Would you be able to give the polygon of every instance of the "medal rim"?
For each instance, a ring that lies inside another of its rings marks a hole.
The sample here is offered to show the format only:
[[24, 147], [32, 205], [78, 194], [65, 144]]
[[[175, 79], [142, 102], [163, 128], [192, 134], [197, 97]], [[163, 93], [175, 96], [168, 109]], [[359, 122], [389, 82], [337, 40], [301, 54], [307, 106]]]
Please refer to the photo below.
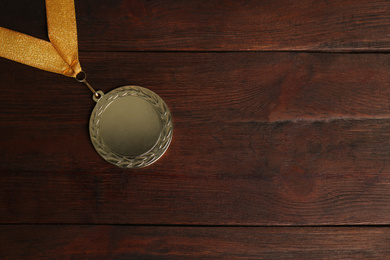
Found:
[[[149, 166], [158, 160], [167, 150], [171, 142], [173, 134], [173, 127], [171, 114], [164, 100], [151, 90], [146, 88], [134, 85], [128, 85], [126, 86], [119, 87], [103, 95], [97, 102], [91, 114], [89, 126], [90, 139], [95, 149], [100, 156], [108, 162], [121, 168], [139, 168]], [[162, 126], [158, 140], [150, 150], [137, 156], [125, 156], [117, 153], [105, 144], [103, 139], [99, 134], [101, 117], [107, 107], [116, 99], [125, 97], [130, 96], [142, 98], [153, 106], [160, 119]]]

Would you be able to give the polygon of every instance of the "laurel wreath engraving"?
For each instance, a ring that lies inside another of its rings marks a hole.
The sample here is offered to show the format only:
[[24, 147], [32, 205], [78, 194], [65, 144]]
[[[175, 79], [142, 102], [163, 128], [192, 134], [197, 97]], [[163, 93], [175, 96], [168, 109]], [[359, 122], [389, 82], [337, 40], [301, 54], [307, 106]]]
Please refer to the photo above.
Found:
[[[121, 168], [139, 168], [147, 166], [153, 163], [161, 157], [169, 147], [173, 133], [173, 128], [171, 114], [165, 102], [156, 94], [152, 91], [142, 87], [136, 86], [125, 86], [116, 89], [103, 96], [96, 105], [91, 116], [89, 129], [91, 141], [99, 155], [103, 157], [107, 161]], [[99, 134], [101, 116], [104, 111], [112, 101], [118, 98], [124, 97], [127, 96], [134, 96], [141, 97], [153, 105], [159, 116], [162, 123], [162, 128], [159, 139], [152, 149], [145, 153], [136, 157], [132, 156], [123, 156], [111, 150], [104, 142]]]

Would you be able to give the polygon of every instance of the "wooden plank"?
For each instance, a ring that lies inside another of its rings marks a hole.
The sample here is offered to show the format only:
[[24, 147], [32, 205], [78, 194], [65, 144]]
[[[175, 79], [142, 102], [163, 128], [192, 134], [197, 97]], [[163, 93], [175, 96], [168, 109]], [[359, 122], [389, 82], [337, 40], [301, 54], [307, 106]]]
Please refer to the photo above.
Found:
[[241, 227], [169, 227], [105, 226], [77, 226], [57, 225], [31, 226], [0, 226], [0, 241], [4, 241], [0, 246], [0, 258], [5, 259], [30, 259], [45, 258], [68, 259], [200, 259], [235, 259], [239, 258], [252, 259], [387, 259], [390, 254], [390, 227], [373, 227], [279, 228]]
[[[106, 92], [116, 87], [129, 84], [145, 86], [153, 90], [164, 98], [174, 114], [204, 122], [215, 121], [265, 121], [270, 122], [292, 120], [329, 120], [342, 118], [349, 119], [387, 119], [390, 114], [390, 78], [388, 73], [390, 66], [387, 54], [347, 54], [259, 52], [255, 53], [148, 53], [82, 53], [80, 58], [83, 69], [89, 74], [88, 79], [93, 86]], [[3, 59], [0, 62], [0, 89], [5, 101], [2, 105], [1, 119], [16, 122], [49, 120], [51, 121], [86, 120], [93, 106], [90, 100], [90, 94], [84, 86], [75, 84], [74, 80], [55, 74], [45, 72]]]
[[160, 94], [170, 106], [174, 120], [174, 140], [166, 155], [156, 165], [140, 170], [120, 170], [106, 163], [94, 151], [88, 136], [88, 117], [93, 105], [86, 88], [60, 75], [51, 74], [5, 60], [1, 62], [0, 87], [2, 95], [0, 129], [0, 170], [2, 180], [0, 184], [0, 222], [5, 223], [81, 223], [182, 224], [316, 225], [325, 224], [390, 224], [389, 118], [388, 66], [386, 55], [295, 54], [285, 53], [176, 53], [88, 53], [81, 57], [94, 85], [106, 91], [113, 87], [126, 84], [132, 78], [134, 83], [148, 87]]
[[[388, 51], [390, 47], [389, 33], [390, 23], [390, 3], [385, 0], [376, 1], [358, 0], [303, 0], [298, 2], [289, 0], [275, 1], [258, 1], [254, 0], [244, 1], [224, 1], [220, 0], [204, 1], [200, 0], [184, 1], [171, 0], [167, 1], [122, 1], [86, 0], [76, 2], [76, 6], [80, 46], [81, 50], [85, 51], [186, 50], [206, 51], [289, 50], [334, 51]], [[12, 0], [4, 4], [0, 10], [0, 25], [46, 39], [44, 0]]]
[[95, 153], [88, 139], [85, 123], [30, 125], [23, 127], [2, 126], [6, 134], [1, 137], [3, 148], [1, 155], [0, 218], [1, 223], [105, 223], [146, 224], [225, 224], [277, 225], [362, 224], [390, 224], [390, 215], [389, 120], [345, 121], [302, 123], [260, 123], [256, 122], [218, 123], [197, 123], [176, 119], [175, 124], [175, 134], [172, 145], [164, 158], [153, 166], [140, 170], [123, 170], [115, 168], [106, 163]]

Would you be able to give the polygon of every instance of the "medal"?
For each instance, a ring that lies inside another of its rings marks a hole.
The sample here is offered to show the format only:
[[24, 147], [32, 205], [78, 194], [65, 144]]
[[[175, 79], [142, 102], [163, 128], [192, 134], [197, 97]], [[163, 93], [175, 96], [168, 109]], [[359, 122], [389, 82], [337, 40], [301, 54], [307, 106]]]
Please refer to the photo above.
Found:
[[168, 148], [172, 138], [172, 124], [170, 112], [164, 101], [156, 94], [148, 89], [137, 86], [124, 86], [113, 90], [106, 94], [99, 93], [100, 99], [95, 98], [97, 103], [91, 115], [89, 126], [90, 138], [97, 152], [107, 161], [119, 167], [126, 168], [144, 167], [151, 164], [160, 158]]
[[87, 81], [87, 75], [82, 70], [78, 58], [77, 33], [74, 4], [73, 0], [46, 0], [46, 4], [48, 28], [50, 43], [24, 34], [0, 27], [0, 56], [41, 69], [73, 77], [78, 81], [85, 84], [93, 93], [93, 99], [96, 103], [91, 115], [89, 125], [90, 140], [98, 154], [107, 161], [121, 168], [136, 168], [148, 166], [158, 160], [168, 148], [172, 139], [173, 128], [170, 111], [165, 103], [157, 94], [150, 90], [139, 86], [125, 86], [117, 88], [105, 94], [101, 91], [95, 91]]
[[165, 152], [168, 148], [172, 138], [172, 123], [170, 111], [165, 103], [157, 94], [150, 90], [139, 86], [125, 86], [117, 88], [105, 94], [101, 91], [95, 91], [86, 80], [86, 75], [83, 71], [76, 75], [76, 80], [85, 84], [93, 93], [92, 99], [97, 103], [91, 114], [89, 126], [90, 139], [96, 151], [107, 161], [121, 168], [136, 168], [148, 166], [159, 159]]

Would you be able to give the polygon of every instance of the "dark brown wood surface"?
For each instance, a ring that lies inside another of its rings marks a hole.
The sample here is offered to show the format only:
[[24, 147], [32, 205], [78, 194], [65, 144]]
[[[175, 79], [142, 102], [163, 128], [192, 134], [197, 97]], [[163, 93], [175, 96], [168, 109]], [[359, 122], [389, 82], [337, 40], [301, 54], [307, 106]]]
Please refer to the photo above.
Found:
[[[170, 148], [160, 161], [145, 169], [127, 170], [115, 168], [99, 157], [89, 140], [88, 119], [94, 105], [88, 90], [70, 78], [42, 71], [4, 59], [0, 59], [0, 225], [0, 257], [12, 259], [48, 257], [71, 258], [173, 258], [380, 259], [389, 258], [390, 192], [390, 75], [389, 49], [390, 4], [386, 1], [193, 1], [76, 1], [81, 63], [93, 86], [106, 92], [116, 87], [130, 84], [144, 86], [158, 93], [168, 104], [174, 119], [174, 137]], [[6, 2], [0, 12], [0, 25], [46, 39], [44, 1], [15, 0]]]
[[[390, 47], [390, 3], [385, 0], [372, 1], [368, 0], [302, 0], [298, 1], [288, 0], [213, 0], [209, 1], [197, 0], [186, 1], [176, 0], [105, 0], [76, 0], [76, 5], [80, 50], [85, 51], [123, 51], [168, 50], [207, 51], [290, 50], [305, 51], [309, 50], [326, 51], [388, 51]], [[44, 0], [14, 0], [4, 2], [0, 11], [0, 26], [9, 28], [42, 38], [48, 38], [45, 26], [45, 7]]]
[[[2, 61], [8, 71], [2, 78], [1, 91], [7, 105], [2, 108], [0, 140], [4, 148], [0, 161], [3, 171], [1, 192], [6, 204], [1, 208], [0, 219], [6, 223], [107, 223], [134, 224], [247, 224], [251, 225], [330, 224], [386, 224], [390, 222], [389, 153], [389, 79], [386, 71], [390, 69], [385, 54], [353, 54], [237, 53], [98, 53], [88, 53], [81, 56], [84, 68], [93, 76], [91, 83], [106, 91], [129, 82], [153, 89], [164, 98], [171, 109], [174, 121], [174, 136], [172, 144], [166, 155], [153, 166], [139, 170], [123, 170], [113, 167], [100, 158], [90, 143], [88, 135], [88, 118], [93, 105], [89, 92], [75, 81], [9, 61]], [[26, 91], [28, 84], [39, 85]], [[371, 75], [363, 74], [358, 71], [370, 71]], [[14, 82], [11, 91], [9, 82]]]
[[11, 258], [26, 259], [45, 259], [53, 256], [57, 259], [220, 259], [341, 259], [388, 259], [390, 252], [390, 227], [307, 227], [303, 228], [251, 227], [176, 227], [134, 226], [93, 226], [85, 225], [77, 226], [51, 225], [39, 226], [21, 225], [19, 226], [0, 226], [0, 240], [9, 242], [0, 244], [0, 252], [3, 252], [3, 259]]

